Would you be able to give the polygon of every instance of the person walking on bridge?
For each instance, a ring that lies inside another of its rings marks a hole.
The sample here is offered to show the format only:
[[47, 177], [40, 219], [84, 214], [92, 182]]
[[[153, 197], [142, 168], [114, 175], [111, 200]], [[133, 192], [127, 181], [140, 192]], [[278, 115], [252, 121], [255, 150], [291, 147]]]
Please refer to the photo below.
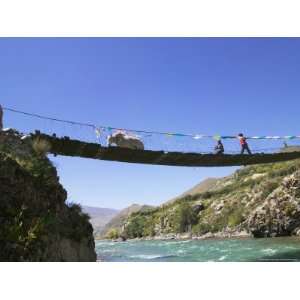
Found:
[[247, 140], [245, 136], [241, 133], [238, 135], [239, 142], [240, 140], [241, 150], [241, 154], [244, 154], [245, 150], [247, 151], [250, 156], [252, 153], [247, 142]]

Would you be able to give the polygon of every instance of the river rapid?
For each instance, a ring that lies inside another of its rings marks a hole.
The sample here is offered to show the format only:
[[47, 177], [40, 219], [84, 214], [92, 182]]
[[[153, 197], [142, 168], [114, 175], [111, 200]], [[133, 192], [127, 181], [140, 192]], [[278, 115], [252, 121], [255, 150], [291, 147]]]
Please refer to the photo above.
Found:
[[204, 240], [173, 240], [163, 241], [159, 240], [147, 241], [134, 240], [123, 242], [101, 241], [96, 241], [96, 250], [99, 261], [114, 262], [256, 262], [289, 261], [293, 262], [300, 261], [300, 237], [286, 237], [284, 238], [277, 238], [255, 239], [251, 238], [243, 239], [232, 239], [216, 240], [212, 239]]

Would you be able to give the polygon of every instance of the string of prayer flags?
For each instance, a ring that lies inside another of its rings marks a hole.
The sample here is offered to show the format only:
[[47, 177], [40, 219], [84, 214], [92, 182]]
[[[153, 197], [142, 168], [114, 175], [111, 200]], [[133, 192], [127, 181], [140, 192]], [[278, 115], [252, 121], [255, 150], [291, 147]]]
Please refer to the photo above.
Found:
[[95, 133], [97, 138], [99, 139], [101, 136], [101, 129], [99, 128], [95, 128]]
[[203, 135], [197, 135], [193, 136], [193, 139], [198, 140], [198, 139], [202, 139], [203, 137]]
[[212, 137], [214, 138], [213, 139], [217, 141], [220, 141], [222, 137], [220, 135], [216, 135]]
[[[238, 137], [236, 136], [223, 136], [218, 134], [214, 135], [193, 134], [173, 133], [169, 133], [141, 131], [135, 130], [118, 129], [111, 127], [95, 127], [95, 131], [97, 138], [101, 138], [100, 137], [103, 131], [105, 131], [111, 134], [111, 132], [116, 130], [120, 132], [125, 134], [129, 132], [135, 133], [136, 134], [140, 133], [141, 135], [142, 133], [144, 137], [151, 137], [157, 135], [163, 135], [169, 138], [174, 137], [184, 137], [191, 138], [195, 140], [206, 139], [212, 139], [218, 141], [224, 139], [235, 139]], [[248, 139], [259, 140], [281, 140], [279, 139], [285, 140], [300, 139], [300, 135], [294, 136], [295, 135], [279, 136], [273, 136], [269, 135], [271, 136], [249, 136], [245, 137]], [[141, 137], [140, 135], [138, 136]]]

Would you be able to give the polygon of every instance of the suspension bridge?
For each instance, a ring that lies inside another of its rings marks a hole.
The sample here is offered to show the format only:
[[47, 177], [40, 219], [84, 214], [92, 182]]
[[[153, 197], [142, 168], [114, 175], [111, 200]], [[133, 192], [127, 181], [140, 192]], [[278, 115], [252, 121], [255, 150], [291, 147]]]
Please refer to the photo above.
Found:
[[[175, 166], [198, 167], [237, 166], [281, 162], [300, 158], [300, 136], [295, 135], [281, 136], [246, 136], [253, 154], [240, 154], [239, 142], [236, 136], [213, 135], [160, 132], [119, 128], [72, 121], [48, 117], [3, 107], [5, 114], [14, 114], [8, 118], [13, 125], [16, 115], [27, 120], [22, 120], [22, 133], [34, 140], [44, 140], [49, 146], [49, 152], [56, 155], [87, 158], [101, 160], [131, 163], [156, 165]], [[141, 150], [115, 146], [107, 146], [107, 138], [117, 131], [129, 134], [143, 142], [145, 149]], [[225, 147], [225, 153], [220, 155], [214, 154], [214, 146], [218, 140], [223, 140]], [[41, 124], [38, 131], [34, 129], [38, 120]]]

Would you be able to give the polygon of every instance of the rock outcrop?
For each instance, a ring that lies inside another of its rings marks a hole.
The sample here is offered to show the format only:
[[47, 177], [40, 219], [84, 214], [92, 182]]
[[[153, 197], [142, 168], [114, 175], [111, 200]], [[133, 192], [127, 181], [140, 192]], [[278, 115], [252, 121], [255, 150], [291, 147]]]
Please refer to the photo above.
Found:
[[287, 236], [297, 234], [300, 230], [300, 171], [298, 171], [293, 174], [284, 178], [278, 188], [273, 191], [253, 213], [252, 212], [247, 221], [248, 228], [255, 237], [264, 237]]
[[0, 261], [96, 261], [95, 247], [92, 227], [89, 222], [89, 217], [81, 211], [80, 206], [74, 204], [66, 205], [67, 193], [60, 183], [55, 168], [43, 152], [47, 150], [47, 145], [33, 145], [32, 142], [13, 130], [0, 132], [0, 257]]

